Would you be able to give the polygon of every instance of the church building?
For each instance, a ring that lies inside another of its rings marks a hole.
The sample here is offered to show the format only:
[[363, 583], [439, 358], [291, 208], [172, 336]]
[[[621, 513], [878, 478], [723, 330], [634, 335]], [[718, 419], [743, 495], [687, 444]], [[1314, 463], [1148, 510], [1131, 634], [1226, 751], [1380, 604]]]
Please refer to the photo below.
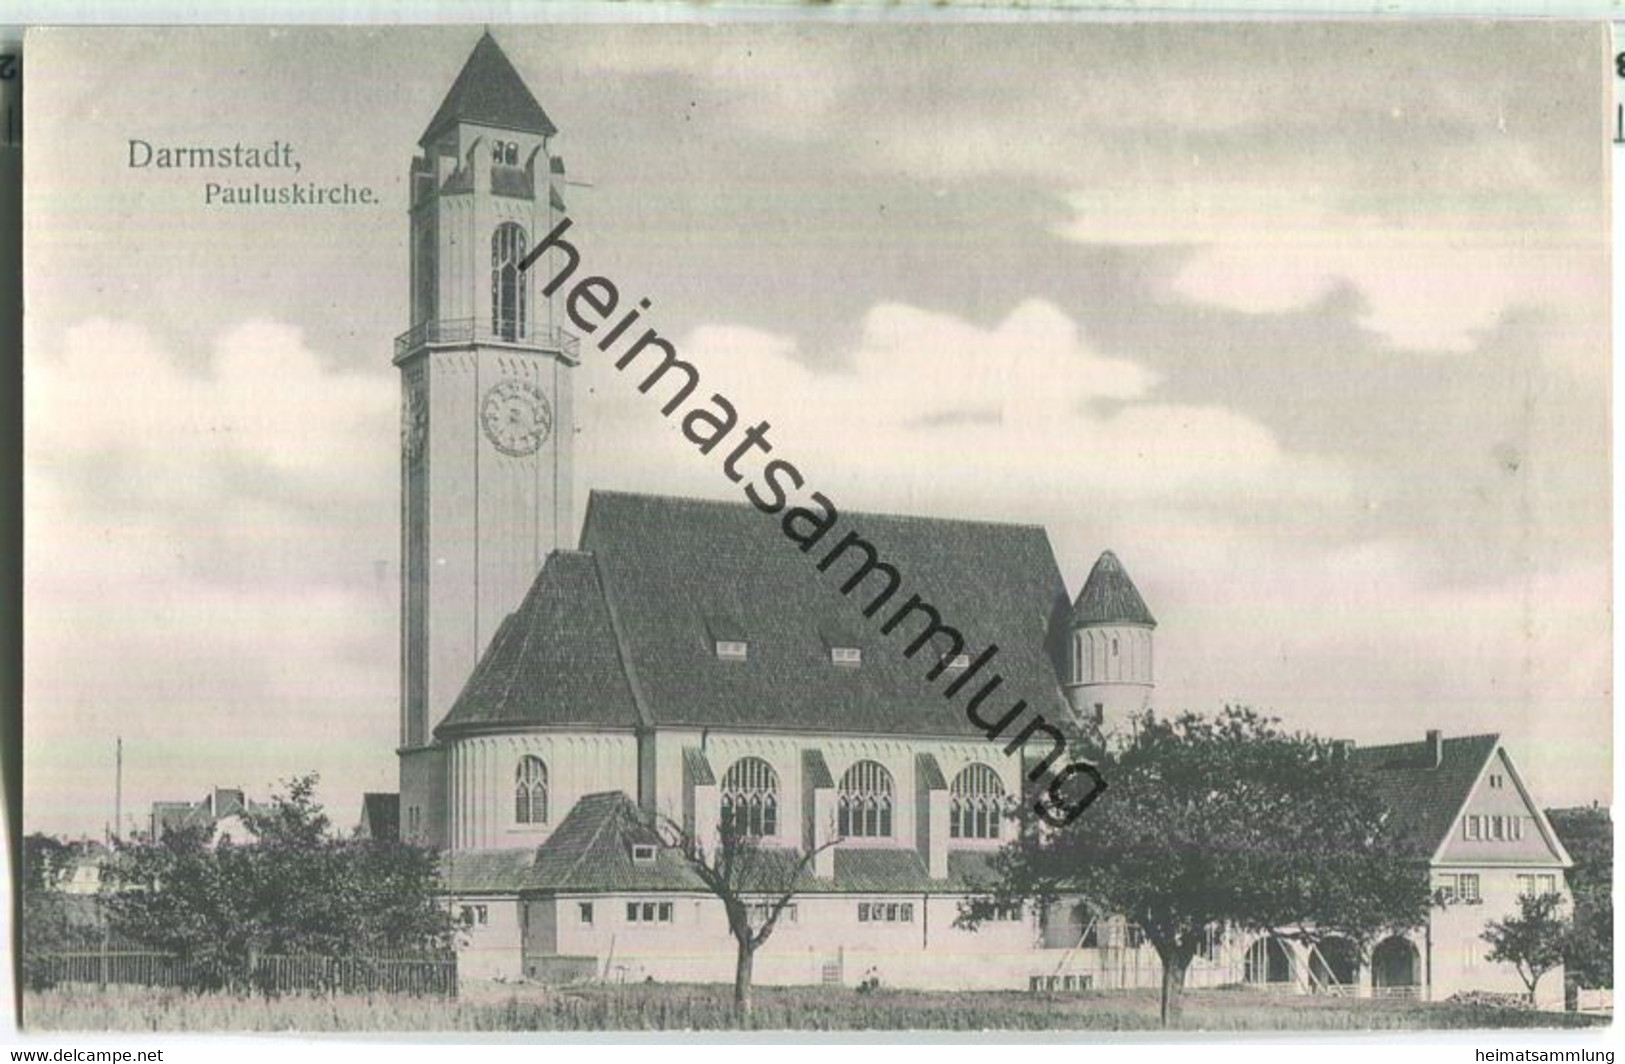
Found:
[[[376, 795], [403, 837], [442, 848], [449, 903], [464, 925], [463, 976], [537, 980], [730, 981], [735, 949], [721, 905], [631, 811], [659, 812], [702, 836], [724, 820], [785, 851], [818, 849], [796, 898], [754, 965], [761, 983], [882, 983], [925, 987], [1099, 989], [1158, 985], [1158, 959], [1133, 925], [1072, 906], [1011, 912], [971, 933], [954, 923], [1011, 827], [1001, 814], [1023, 790], [1024, 761], [990, 741], [922, 679], [924, 670], [875, 633], [821, 573], [742, 504], [592, 490], [576, 510], [572, 387], [582, 353], [537, 282], [554, 271], [520, 266], [562, 208], [557, 129], [490, 34], [480, 40], [424, 133], [410, 171], [410, 327], [394, 343], [402, 390], [402, 661], [398, 805]], [[1398, 816], [1426, 838], [1441, 905], [1428, 926], [1361, 951], [1227, 935], [1194, 962], [1188, 985], [1439, 997], [1464, 989], [1519, 990], [1516, 974], [1483, 960], [1482, 922], [1513, 907], [1518, 892], [1562, 888], [1568, 857], [1496, 736], [1444, 738], [1432, 731], [1421, 741], [1355, 751]], [[1117, 727], [1153, 702], [1157, 622], [1117, 555], [1101, 553], [1076, 596], [1069, 593], [1045, 529], [1033, 525], [856, 513], [848, 517], [948, 615], [971, 618], [1038, 714], [1069, 736]], [[974, 667], [958, 646], [942, 653], [947, 677]]]

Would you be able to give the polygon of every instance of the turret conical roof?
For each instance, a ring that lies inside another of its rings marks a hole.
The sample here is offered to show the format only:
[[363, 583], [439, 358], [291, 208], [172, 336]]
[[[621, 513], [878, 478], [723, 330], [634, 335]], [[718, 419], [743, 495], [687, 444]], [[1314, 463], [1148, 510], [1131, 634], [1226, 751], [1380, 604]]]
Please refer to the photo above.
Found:
[[514, 131], [550, 136], [557, 132], [555, 127], [492, 35], [487, 31], [479, 40], [419, 142], [425, 144], [455, 122], [469, 122]]
[[1131, 579], [1114, 553], [1110, 550], [1103, 552], [1093, 567], [1074, 604], [1072, 618], [1073, 625], [1134, 624], [1155, 627], [1157, 623]]

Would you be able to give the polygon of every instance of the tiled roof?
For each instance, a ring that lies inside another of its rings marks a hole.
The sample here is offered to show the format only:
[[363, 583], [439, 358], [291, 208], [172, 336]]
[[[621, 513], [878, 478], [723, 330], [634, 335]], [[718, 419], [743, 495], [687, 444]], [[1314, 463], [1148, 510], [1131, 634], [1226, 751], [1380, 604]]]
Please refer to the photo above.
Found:
[[441, 887], [448, 892], [461, 894], [494, 893], [517, 893], [529, 886], [536, 855], [534, 847], [498, 850], [446, 851], [441, 854]]
[[[819, 552], [804, 555], [781, 532], [778, 522], [745, 505], [656, 496], [593, 492], [582, 536], [583, 549], [592, 553], [648, 717], [656, 725], [763, 728], [801, 731], [953, 736], [981, 735], [963, 714], [964, 694], [952, 704], [941, 696], [947, 677], [928, 685], [929, 647], [907, 660], [901, 651], [919, 630], [918, 614], [892, 635], [879, 635], [879, 621], [916, 592], [965, 632], [972, 655], [991, 642], [1001, 649], [986, 676], [999, 671], [1006, 679], [995, 699], [1022, 698], [1053, 722], [1069, 720], [1059, 688], [1052, 632], [1063, 632], [1069, 604], [1046, 534], [1039, 527], [860, 513], [844, 513]], [[862, 616], [869, 586], [883, 583], [877, 574], [847, 598], [838, 590], [862, 553], [851, 549], [827, 574], [814, 564], [849, 530], [863, 536], [902, 573], [903, 584], [878, 619]], [[856, 630], [874, 647], [856, 668], [832, 665], [825, 632]], [[718, 618], [725, 618], [750, 644], [746, 660], [718, 660], [713, 643]], [[541, 690], [517, 696], [512, 708], [526, 707]], [[531, 655], [539, 652], [540, 638], [527, 635]], [[547, 673], [537, 668], [530, 674], [539, 685]]]
[[[535, 890], [680, 890], [703, 889], [678, 852], [659, 846], [659, 840], [642, 825], [634, 802], [622, 792], [605, 792], [584, 796], [537, 851], [528, 886]], [[657, 856], [650, 862], [633, 861], [632, 844], [655, 844]]]
[[399, 793], [388, 793], [368, 792], [363, 795], [362, 818], [371, 839], [382, 841], [399, 839]]
[[834, 787], [833, 776], [821, 751], [817, 749], [804, 749], [803, 754], [803, 775], [808, 787], [814, 789], [829, 789]]
[[448, 126], [460, 122], [469, 122], [504, 129], [550, 136], [556, 132], [555, 127], [493, 37], [487, 31], [476, 45], [420, 140], [420, 144], [426, 143]]
[[1156, 622], [1131, 579], [1113, 552], [1107, 550], [1098, 558], [1073, 606], [1072, 617], [1073, 624], [1103, 624], [1126, 623], [1156, 627]]
[[[622, 792], [604, 792], [583, 797], [540, 848], [446, 853], [442, 858], [442, 883], [449, 893], [594, 892], [702, 892], [706, 889], [678, 852], [658, 844], [659, 840], [645, 827], [634, 802]], [[828, 893], [971, 892], [991, 883], [987, 853], [950, 852], [947, 879], [932, 880], [919, 854], [913, 849], [836, 849], [833, 876], [822, 880], [804, 869], [794, 882], [797, 893]], [[782, 889], [786, 873], [793, 869], [798, 854], [788, 849], [762, 849], [756, 855], [763, 891]], [[655, 844], [654, 861], [634, 861], [632, 844]]]
[[928, 791], [935, 790], [946, 790], [948, 785], [937, 761], [933, 755], [927, 752], [923, 752], [916, 755], [917, 774], [922, 786]]
[[551, 554], [521, 606], [501, 626], [453, 707], [436, 729], [437, 736], [493, 724], [637, 726], [638, 716], [620, 659], [594, 560], [588, 553], [559, 551]]
[[714, 772], [703, 751], [695, 747], [684, 747], [682, 752], [685, 784], [689, 786], [698, 786], [714, 785], [716, 781]]
[[1456, 815], [1463, 806], [1500, 741], [1496, 733], [1441, 739], [1442, 758], [1438, 767], [1432, 767], [1427, 740], [1355, 749], [1349, 754], [1354, 764], [1370, 777], [1390, 813], [1390, 824], [1405, 834], [1418, 855], [1431, 856], [1449, 833]]

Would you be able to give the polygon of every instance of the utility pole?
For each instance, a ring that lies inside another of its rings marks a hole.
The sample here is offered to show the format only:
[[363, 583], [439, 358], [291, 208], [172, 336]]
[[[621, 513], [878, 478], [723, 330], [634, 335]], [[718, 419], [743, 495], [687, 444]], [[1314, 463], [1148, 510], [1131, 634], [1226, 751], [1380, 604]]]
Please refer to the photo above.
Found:
[[122, 737], [118, 736], [116, 742], [115, 815], [113, 825], [113, 837], [120, 837], [122, 830]]

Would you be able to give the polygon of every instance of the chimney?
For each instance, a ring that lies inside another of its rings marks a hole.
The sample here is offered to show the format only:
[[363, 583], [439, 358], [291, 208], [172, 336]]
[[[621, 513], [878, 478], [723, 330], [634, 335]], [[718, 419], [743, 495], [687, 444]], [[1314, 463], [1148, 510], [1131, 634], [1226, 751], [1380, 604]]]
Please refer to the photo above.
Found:
[[1433, 729], [1426, 731], [1426, 746], [1427, 768], [1436, 769], [1441, 766], [1443, 754], [1442, 747], [1442, 734], [1440, 730]]

